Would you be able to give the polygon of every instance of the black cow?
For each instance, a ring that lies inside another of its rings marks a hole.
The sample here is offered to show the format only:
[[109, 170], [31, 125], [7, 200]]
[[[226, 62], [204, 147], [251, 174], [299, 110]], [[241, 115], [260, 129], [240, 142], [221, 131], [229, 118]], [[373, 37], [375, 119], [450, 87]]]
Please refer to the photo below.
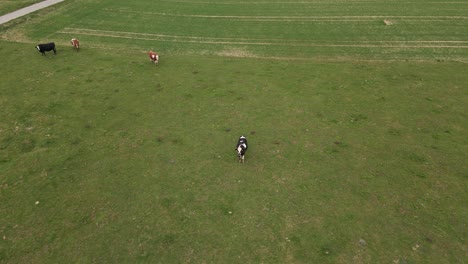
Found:
[[55, 44], [52, 41], [51, 43], [41, 44], [37, 45], [36, 47], [38, 51], [42, 53], [42, 55], [45, 55], [45, 52], [52, 51], [54, 51], [54, 54], [56, 54]]
[[240, 136], [238, 141], [237, 146], [235, 150], [237, 151], [239, 162], [244, 163], [245, 154], [248, 148], [247, 140], [245, 136]]

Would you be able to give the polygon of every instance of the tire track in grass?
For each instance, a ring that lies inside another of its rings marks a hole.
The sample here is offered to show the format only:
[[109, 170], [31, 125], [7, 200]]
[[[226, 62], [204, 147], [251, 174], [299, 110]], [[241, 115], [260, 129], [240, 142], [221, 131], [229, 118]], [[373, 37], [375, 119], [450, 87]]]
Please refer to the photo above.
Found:
[[[193, 4], [216, 5], [231, 5], [248, 4], [257, 5], [262, 4], [266, 5], [281, 4], [292, 4], [301, 5], [324, 4], [336, 3], [345, 4], [349, 4], [350, 2], [354, 4], [361, 4], [366, 3], [375, 4], [375, 1], [362, 1], [336, 0], [332, 0], [316, 1], [312, 2], [308, 1], [293, 1], [289, 2], [285, 1], [247, 1], [225, 2], [218, 2], [196, 1], [172, 0], [162, 0], [160, 1], [170, 3]], [[439, 2], [434, 1], [423, 2], [426, 4], [468, 4], [468, 2], [464, 1]], [[422, 2], [412, 1], [404, 1], [405, 4], [419, 4]], [[395, 0], [393, 3], [397, 4], [401, 2]]]
[[245, 45], [268, 46], [314, 47], [337, 47], [360, 48], [395, 48], [418, 49], [427, 48], [450, 49], [468, 49], [468, 41], [379, 41], [341, 41], [325, 42], [309, 41], [293, 40], [271, 39], [230, 38], [217, 38], [194, 36], [180, 36], [159, 34], [118, 31], [99, 30], [78, 28], [65, 28], [57, 32], [60, 34], [71, 34], [115, 38], [144, 40], [172, 42], [206, 44], [223, 45]]
[[248, 21], [275, 21], [292, 22], [296, 21], [301, 22], [334, 21], [342, 22], [363, 21], [371, 21], [387, 19], [391, 19], [401, 21], [440, 21], [463, 20], [468, 20], [468, 16], [391, 16], [393, 15], [385, 16], [309, 16], [247, 16], [225, 15], [211, 15], [189, 14], [176, 14], [161, 12], [143, 11], [139, 11], [120, 9], [107, 8], [103, 10], [109, 12], [133, 13], [141, 15], [157, 16], [180, 17], [214, 19]]

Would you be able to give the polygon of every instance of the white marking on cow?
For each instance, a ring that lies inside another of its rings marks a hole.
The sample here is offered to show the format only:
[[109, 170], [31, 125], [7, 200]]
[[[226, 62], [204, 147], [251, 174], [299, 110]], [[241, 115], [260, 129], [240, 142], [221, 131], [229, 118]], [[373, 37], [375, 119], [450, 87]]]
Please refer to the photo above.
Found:
[[241, 146], [240, 145], [237, 149], [238, 154], [240, 155], [242, 150]]

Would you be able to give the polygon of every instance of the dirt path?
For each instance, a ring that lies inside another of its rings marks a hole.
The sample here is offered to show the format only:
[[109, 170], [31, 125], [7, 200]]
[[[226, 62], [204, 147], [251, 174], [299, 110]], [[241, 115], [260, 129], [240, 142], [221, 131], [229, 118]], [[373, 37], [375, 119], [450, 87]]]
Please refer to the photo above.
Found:
[[8, 14], [1, 16], [0, 17], [0, 25], [17, 18], [36, 11], [43, 8], [53, 5], [60, 2], [65, 1], [63, 0], [46, 0], [18, 10]]

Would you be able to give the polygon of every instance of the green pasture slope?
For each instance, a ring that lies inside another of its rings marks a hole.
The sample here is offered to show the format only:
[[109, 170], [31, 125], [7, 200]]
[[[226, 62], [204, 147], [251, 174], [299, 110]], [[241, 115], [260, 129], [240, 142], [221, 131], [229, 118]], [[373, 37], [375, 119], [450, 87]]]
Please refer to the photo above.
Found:
[[[0, 26], [0, 110], [0, 263], [465, 263], [467, 259], [467, 164], [468, 3], [464, 1], [340, 1], [244, 1], [222, 0], [111, 1], [71, 0]], [[247, 135], [250, 145], [245, 164], [237, 163], [234, 147], [238, 136]], [[44, 41], [56, 41], [58, 53], [41, 56], [33, 46]], [[150, 48], [162, 54], [160, 65], [152, 65], [145, 54]], [[82, 51], [74, 52], [68, 42], [73, 37], [81, 39]]]

